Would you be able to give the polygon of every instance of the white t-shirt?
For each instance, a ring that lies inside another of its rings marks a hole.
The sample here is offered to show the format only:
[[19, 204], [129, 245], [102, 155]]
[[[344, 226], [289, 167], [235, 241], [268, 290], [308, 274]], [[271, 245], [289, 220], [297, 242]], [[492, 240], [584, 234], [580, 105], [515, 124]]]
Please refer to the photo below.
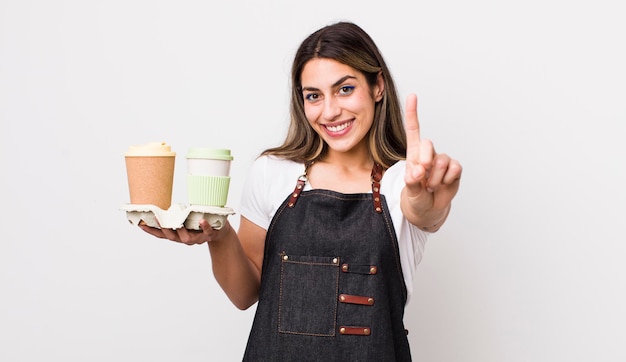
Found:
[[[272, 156], [261, 156], [255, 160], [250, 171], [243, 190], [240, 208], [241, 215], [262, 228], [267, 230], [277, 210], [294, 189], [298, 178], [304, 171], [304, 165], [299, 163]], [[400, 196], [404, 185], [405, 161], [399, 161], [385, 172], [381, 184], [381, 194], [385, 196], [398, 241], [401, 265], [409, 298], [412, 293], [413, 276], [417, 266], [421, 260], [428, 234], [408, 222], [404, 217], [400, 208]], [[311, 186], [308, 182], [303, 190], [310, 190]]]

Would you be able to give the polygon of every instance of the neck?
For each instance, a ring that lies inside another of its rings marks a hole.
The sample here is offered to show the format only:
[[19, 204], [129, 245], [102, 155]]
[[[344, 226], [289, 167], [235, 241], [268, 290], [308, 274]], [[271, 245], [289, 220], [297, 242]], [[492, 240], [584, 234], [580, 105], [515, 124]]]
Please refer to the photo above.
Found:
[[349, 169], [355, 169], [366, 168], [371, 169], [373, 164], [373, 159], [367, 146], [363, 146], [351, 150], [347, 152], [340, 152], [330, 149], [324, 157], [318, 161], [321, 162], [343, 167]]
[[313, 164], [309, 171], [308, 178], [310, 183], [313, 188], [322, 189], [327, 189], [345, 193], [352, 193], [369, 192], [371, 189], [371, 174], [373, 166], [373, 161], [369, 152], [330, 152]]

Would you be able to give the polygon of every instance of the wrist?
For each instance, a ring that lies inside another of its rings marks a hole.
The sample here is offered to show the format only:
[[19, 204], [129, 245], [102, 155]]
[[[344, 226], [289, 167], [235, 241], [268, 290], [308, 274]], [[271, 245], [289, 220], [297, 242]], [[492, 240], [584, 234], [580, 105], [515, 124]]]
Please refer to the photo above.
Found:
[[424, 231], [431, 233], [438, 231], [445, 221], [450, 211], [451, 205], [448, 205], [444, 210], [436, 212], [423, 218], [423, 222], [419, 224], [416, 224], [417, 227]]

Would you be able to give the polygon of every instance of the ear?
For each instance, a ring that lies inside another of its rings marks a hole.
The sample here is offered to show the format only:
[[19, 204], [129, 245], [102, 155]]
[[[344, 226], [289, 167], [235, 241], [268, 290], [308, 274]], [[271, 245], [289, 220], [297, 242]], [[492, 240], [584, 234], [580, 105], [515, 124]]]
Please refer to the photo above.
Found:
[[373, 93], [375, 98], [375, 102], [380, 102], [378, 101], [382, 100], [385, 88], [385, 83], [384, 78], [381, 71], [378, 72], [376, 84], [374, 88], [374, 92]]

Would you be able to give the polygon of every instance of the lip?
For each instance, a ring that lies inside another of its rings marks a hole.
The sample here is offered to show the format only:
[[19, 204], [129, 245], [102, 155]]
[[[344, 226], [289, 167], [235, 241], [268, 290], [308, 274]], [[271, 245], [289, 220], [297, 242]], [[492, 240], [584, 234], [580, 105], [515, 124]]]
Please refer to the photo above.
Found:
[[323, 124], [322, 126], [325, 131], [329, 136], [334, 137], [339, 137], [344, 135], [349, 132], [352, 127], [354, 123], [354, 118], [349, 120], [340, 122], [335, 122], [331, 124]]

